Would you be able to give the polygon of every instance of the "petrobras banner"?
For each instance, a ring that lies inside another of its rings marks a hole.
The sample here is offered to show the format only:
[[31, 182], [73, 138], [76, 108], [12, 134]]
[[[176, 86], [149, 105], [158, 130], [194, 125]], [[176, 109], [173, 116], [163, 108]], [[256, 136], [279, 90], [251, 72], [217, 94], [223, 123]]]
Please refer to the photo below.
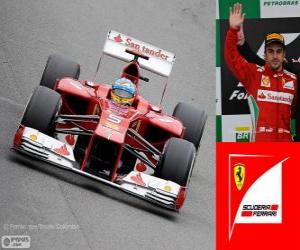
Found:
[[293, 1], [295, 0], [261, 0], [260, 3], [260, 17], [263, 18], [274, 18], [285, 17], [283, 18], [290, 17], [299, 17], [300, 4], [299, 0]]
[[270, 143], [217, 143], [217, 250], [227, 250], [278, 249], [286, 249], [287, 243], [293, 249], [300, 249], [299, 233], [297, 229], [299, 227], [300, 219], [297, 209], [300, 205], [300, 186], [299, 182], [300, 170], [298, 163], [300, 159], [299, 152], [299, 145], [295, 143], [282, 143], [278, 144]]
[[[243, 4], [243, 8], [246, 15], [244, 26], [244, 31], [246, 39], [253, 50], [262, 58], [264, 58], [264, 39], [266, 34], [272, 32], [277, 32], [283, 34], [286, 42], [286, 47], [287, 51], [286, 58], [297, 60], [300, 58], [300, 1], [253, 0], [238, 1]], [[232, 118], [238, 121], [238, 116], [250, 116], [250, 112], [248, 104], [248, 96], [241, 82], [236, 79], [228, 68], [223, 58], [224, 50], [223, 51], [226, 33], [229, 27], [228, 20], [229, 7], [233, 5], [236, 1], [219, 0], [217, 3], [216, 42], [217, 51], [216, 52], [216, 66], [217, 112], [217, 141], [230, 141], [235, 142], [234, 129], [240, 125], [233, 126], [229, 119]], [[252, 124], [250, 118], [247, 123], [241, 126], [251, 128]]]

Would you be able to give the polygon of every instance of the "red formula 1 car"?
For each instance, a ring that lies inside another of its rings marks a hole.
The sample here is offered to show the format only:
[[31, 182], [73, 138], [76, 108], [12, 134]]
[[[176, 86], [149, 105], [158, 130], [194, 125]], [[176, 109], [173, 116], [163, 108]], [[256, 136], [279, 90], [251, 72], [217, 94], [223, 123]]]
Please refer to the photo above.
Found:
[[13, 149], [83, 175], [92, 178], [168, 208], [178, 210], [183, 204], [190, 178], [207, 117], [205, 112], [184, 103], [179, 103], [175, 108], [172, 116], [164, 114], [159, 105], [153, 105], [138, 94], [139, 80], [150, 81], [141, 75], [141, 67], [168, 79], [175, 59], [174, 54], [114, 31], [109, 31], [102, 54], [100, 58], [96, 73], [100, 67], [101, 58], [105, 55], [120, 59], [128, 63], [121, 73], [121, 77], [128, 79], [136, 86], [137, 92], [130, 106], [117, 103], [111, 99], [112, 86], [108, 84], [79, 80], [80, 65], [66, 58], [55, 54], [49, 57], [40, 84], [34, 91], [26, 107], [13, 143]]

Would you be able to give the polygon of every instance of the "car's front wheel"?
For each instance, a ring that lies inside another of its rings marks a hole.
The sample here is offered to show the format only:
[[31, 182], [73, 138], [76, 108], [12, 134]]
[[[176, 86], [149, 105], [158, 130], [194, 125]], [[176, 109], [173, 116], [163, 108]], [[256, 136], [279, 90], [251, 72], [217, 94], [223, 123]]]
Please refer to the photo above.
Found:
[[196, 155], [196, 151], [194, 146], [192, 143], [180, 138], [172, 138], [168, 140], [164, 149], [162, 159], [155, 172], [155, 175], [163, 179], [172, 181], [182, 186], [188, 186], [189, 180], [191, 176], [192, 171]]
[[21, 120], [22, 125], [36, 129], [43, 133], [50, 135], [53, 135], [54, 130], [55, 126], [55, 119], [60, 109], [62, 102], [60, 94], [50, 89], [43, 86], [39, 86], [35, 88], [35, 89], [26, 107]]
[[53, 89], [55, 84], [56, 80], [65, 77], [69, 77], [77, 80], [79, 78], [80, 72], [80, 65], [64, 56], [56, 54], [51, 54], [48, 58], [42, 77], [40, 83], [41, 86], [44, 86]]
[[207, 114], [204, 110], [200, 110], [187, 103], [178, 103], [175, 108], [173, 112], [173, 116], [179, 119], [182, 123], [185, 128], [184, 139], [185, 139], [191, 142], [195, 145], [195, 146], [197, 150], [199, 146], [201, 141], [204, 129], [207, 118]]

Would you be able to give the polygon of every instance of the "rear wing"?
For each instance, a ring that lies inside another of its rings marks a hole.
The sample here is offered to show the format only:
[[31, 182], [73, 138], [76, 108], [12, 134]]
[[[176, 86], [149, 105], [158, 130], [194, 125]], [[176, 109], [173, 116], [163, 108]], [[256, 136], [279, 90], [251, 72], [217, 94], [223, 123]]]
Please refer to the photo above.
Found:
[[150, 58], [148, 60], [142, 59], [144, 58], [139, 58], [139, 65], [143, 68], [152, 72], [160, 75], [166, 77], [170, 75], [173, 65], [175, 61], [175, 55], [172, 53], [161, 49], [128, 36], [115, 31], [109, 31], [104, 46], [103, 53], [109, 56], [117, 58], [126, 62], [129, 62], [133, 60], [132, 55], [126, 52], [126, 49], [133, 50], [138, 52]]

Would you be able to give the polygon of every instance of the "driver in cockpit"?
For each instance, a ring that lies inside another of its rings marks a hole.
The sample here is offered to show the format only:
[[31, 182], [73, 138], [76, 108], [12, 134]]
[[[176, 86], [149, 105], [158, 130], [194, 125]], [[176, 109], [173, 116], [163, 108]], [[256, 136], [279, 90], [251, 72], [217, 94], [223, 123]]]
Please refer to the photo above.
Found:
[[112, 84], [111, 98], [115, 103], [123, 105], [131, 106], [135, 98], [136, 94], [136, 87], [131, 80], [128, 79], [124, 77], [123, 78], [117, 79], [113, 85]]

